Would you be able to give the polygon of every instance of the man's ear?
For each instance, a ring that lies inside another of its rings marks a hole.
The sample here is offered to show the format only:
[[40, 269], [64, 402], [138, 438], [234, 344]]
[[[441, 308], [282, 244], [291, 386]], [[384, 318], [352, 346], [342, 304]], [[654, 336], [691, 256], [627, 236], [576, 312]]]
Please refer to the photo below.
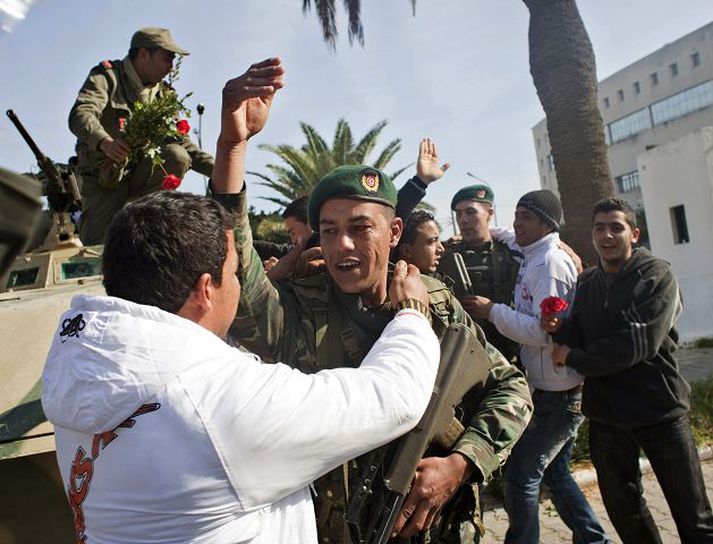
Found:
[[394, 249], [397, 246], [402, 234], [403, 230], [403, 220], [399, 217], [395, 217], [391, 220], [390, 229], [390, 241], [389, 246]]
[[638, 227], [633, 229], [632, 230], [631, 240], [632, 244], [635, 244], [639, 242], [641, 232], [639, 228]]
[[198, 279], [180, 309], [178, 310], [177, 315], [186, 318], [195, 322], [199, 322], [212, 306], [212, 293], [213, 285], [211, 275], [207, 273], [203, 273]]

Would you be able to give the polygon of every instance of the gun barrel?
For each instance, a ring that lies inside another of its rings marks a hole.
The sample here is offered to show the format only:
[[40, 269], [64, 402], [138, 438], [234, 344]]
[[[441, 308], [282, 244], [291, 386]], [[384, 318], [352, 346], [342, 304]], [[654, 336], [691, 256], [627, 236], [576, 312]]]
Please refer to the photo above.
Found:
[[46, 157], [39, 148], [22, 123], [19, 118], [11, 108], [6, 111], [7, 116], [14, 125], [27, 144], [31, 149], [40, 163], [47, 159]]

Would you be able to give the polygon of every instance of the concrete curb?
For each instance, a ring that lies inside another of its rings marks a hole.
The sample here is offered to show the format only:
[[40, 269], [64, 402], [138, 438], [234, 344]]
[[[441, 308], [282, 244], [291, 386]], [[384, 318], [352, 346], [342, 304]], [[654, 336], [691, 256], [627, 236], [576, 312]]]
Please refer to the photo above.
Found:
[[[578, 470], [573, 473], [573, 477], [581, 489], [597, 484], [597, 478], [595, 469], [592, 467]], [[713, 447], [709, 445], [699, 447], [698, 452], [699, 458], [701, 462], [713, 458]], [[651, 472], [652, 470], [649, 460], [645, 458], [640, 458], [639, 463], [642, 475]]]

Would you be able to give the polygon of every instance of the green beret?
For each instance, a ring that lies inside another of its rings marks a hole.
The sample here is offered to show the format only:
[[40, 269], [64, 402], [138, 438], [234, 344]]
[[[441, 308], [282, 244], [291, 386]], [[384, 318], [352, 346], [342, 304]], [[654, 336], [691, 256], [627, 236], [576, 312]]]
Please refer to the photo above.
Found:
[[455, 211], [455, 206], [460, 202], [466, 200], [471, 200], [485, 203], [492, 204], [494, 199], [494, 194], [492, 190], [489, 186], [480, 184], [478, 185], [468, 186], [458, 191], [454, 196], [451, 203], [451, 209]]
[[364, 165], [348, 165], [336, 168], [330, 172], [317, 183], [310, 196], [308, 206], [308, 214], [310, 225], [314, 231], [319, 231], [319, 213], [322, 206], [327, 200], [334, 198], [346, 198], [376, 202], [394, 208], [396, 207], [397, 193], [391, 178], [378, 169]]

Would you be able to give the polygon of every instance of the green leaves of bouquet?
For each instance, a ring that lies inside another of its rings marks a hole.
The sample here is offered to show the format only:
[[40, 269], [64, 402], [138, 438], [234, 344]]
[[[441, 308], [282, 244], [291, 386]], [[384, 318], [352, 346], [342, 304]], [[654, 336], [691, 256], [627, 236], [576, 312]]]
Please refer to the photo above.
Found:
[[161, 155], [161, 147], [167, 144], [182, 141], [190, 131], [190, 125], [184, 117], [190, 117], [190, 111], [184, 103], [193, 93], [188, 93], [180, 99], [173, 89], [173, 85], [178, 78], [180, 72], [181, 56], [168, 76], [168, 90], [164, 87], [152, 98], [145, 102], [137, 101], [131, 107], [132, 111], [130, 118], [119, 118], [119, 128], [122, 137], [129, 146], [130, 150], [127, 160], [121, 165], [108, 160], [103, 163], [100, 175], [100, 184], [108, 188], [113, 188], [119, 185], [126, 171], [134, 167], [145, 157], [151, 158], [152, 168], [161, 168], [166, 176], [163, 181], [163, 188], [169, 190], [176, 189], [182, 180], [176, 176], [168, 173], [164, 166], [165, 162]]

